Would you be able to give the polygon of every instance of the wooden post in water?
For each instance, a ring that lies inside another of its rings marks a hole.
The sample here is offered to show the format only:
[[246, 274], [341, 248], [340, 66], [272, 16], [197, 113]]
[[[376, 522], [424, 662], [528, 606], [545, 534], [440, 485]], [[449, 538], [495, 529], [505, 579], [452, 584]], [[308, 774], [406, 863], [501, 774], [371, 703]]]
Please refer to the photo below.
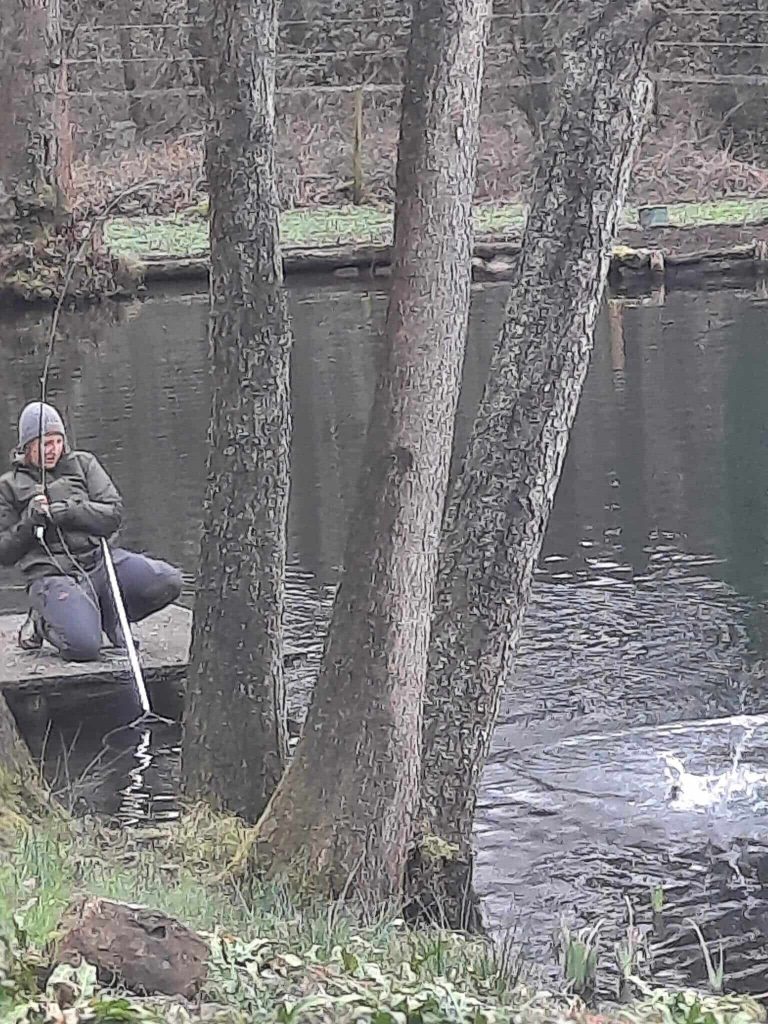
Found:
[[363, 181], [363, 165], [362, 161], [363, 131], [364, 90], [361, 86], [354, 92], [354, 127], [353, 150], [353, 205], [362, 205]]
[[617, 298], [609, 298], [607, 304], [608, 310], [612, 370], [617, 371], [623, 371], [625, 367], [625, 352], [623, 322], [623, 304]]

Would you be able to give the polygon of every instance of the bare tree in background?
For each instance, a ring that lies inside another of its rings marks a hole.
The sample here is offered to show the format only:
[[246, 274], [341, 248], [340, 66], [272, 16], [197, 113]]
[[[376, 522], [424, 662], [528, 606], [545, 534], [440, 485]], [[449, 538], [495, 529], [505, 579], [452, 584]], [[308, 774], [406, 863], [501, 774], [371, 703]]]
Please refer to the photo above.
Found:
[[[184, 94], [204, 82], [199, 68], [190, 58], [188, 32], [183, 26], [187, 14], [185, 0], [114, 0], [104, 11], [111, 22], [118, 49], [122, 81], [130, 119], [136, 127], [138, 139], [144, 140], [197, 127], [198, 122], [193, 98]], [[136, 23], [154, 27], [136, 29]]]
[[61, 61], [61, 30], [59, 0], [38, 0], [34, 4], [22, 0], [3, 0], [0, 12], [0, 143], [0, 245], [10, 244], [20, 239], [36, 237], [46, 228], [59, 222], [65, 210], [65, 186], [68, 170], [63, 158], [67, 150], [60, 143], [63, 126], [59, 122], [62, 111], [57, 100]]
[[553, 117], [538, 164], [519, 268], [462, 469], [451, 495], [445, 518], [426, 690], [422, 788], [423, 834], [444, 841], [435, 857], [427, 857], [428, 842], [415, 862], [412, 886], [416, 900], [455, 927], [472, 921], [472, 831], [478, 788], [496, 718], [501, 689], [509, 678], [531, 586], [587, 368], [614, 239], [635, 158], [651, 108], [652, 87], [645, 73], [654, 14], [651, 0], [583, 0], [570, 6], [576, 27], [562, 41], [562, 69], [555, 85]]
[[357, 507], [353, 517], [324, 660], [305, 728], [294, 758], [257, 829], [256, 853], [260, 865], [274, 875], [288, 875], [315, 891], [380, 899], [400, 895], [419, 792], [422, 699], [439, 539], [462, 366], [470, 297], [473, 207], [482, 70], [490, 0], [417, 0], [414, 7], [402, 106], [392, 276], [385, 332], [384, 366], [378, 378]]
[[555, 72], [558, 49], [557, 41], [562, 34], [558, 16], [563, 5], [561, 0], [511, 0], [511, 6], [516, 18], [511, 27], [511, 42], [520, 75], [526, 80], [524, 86], [513, 88], [512, 95], [515, 104], [522, 112], [535, 139], [540, 140], [550, 109], [550, 80]]
[[282, 282], [274, 160], [277, 0], [223, 0], [194, 10], [197, 51], [207, 57], [205, 80], [211, 110], [205, 156], [210, 195], [211, 293], [210, 330], [213, 393], [209, 436], [208, 477], [183, 736], [183, 785], [188, 796], [205, 799], [254, 821], [264, 808], [282, 772], [287, 747], [282, 649], [290, 438], [289, 377], [291, 334]]

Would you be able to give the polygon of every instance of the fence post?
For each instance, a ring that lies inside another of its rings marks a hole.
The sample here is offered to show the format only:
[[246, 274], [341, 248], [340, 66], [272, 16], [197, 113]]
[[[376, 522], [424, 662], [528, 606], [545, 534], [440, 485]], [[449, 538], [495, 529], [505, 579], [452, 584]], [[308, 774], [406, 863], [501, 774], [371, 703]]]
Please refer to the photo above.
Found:
[[353, 205], [361, 205], [363, 193], [363, 163], [362, 159], [363, 139], [363, 114], [364, 92], [363, 88], [357, 88], [354, 94], [354, 128], [353, 151]]

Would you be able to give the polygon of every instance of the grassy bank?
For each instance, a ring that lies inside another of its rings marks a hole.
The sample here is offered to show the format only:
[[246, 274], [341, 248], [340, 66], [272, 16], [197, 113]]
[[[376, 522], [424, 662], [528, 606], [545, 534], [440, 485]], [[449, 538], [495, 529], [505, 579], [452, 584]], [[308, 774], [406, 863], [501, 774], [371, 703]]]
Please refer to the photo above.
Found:
[[[0, 1023], [27, 1024], [157, 1020], [183, 1024], [191, 1019], [256, 1024], [353, 1024], [491, 1024], [620, 1021], [651, 1024], [746, 1024], [765, 1019], [762, 1009], [752, 1000], [646, 990], [642, 1000], [597, 1016], [576, 1000], [534, 990], [535, 978], [512, 948], [494, 949], [485, 943], [447, 932], [408, 929], [393, 913], [354, 918], [337, 907], [301, 907], [276, 888], [245, 891], [238, 882], [236, 867], [247, 837], [242, 827], [199, 815], [174, 828], [132, 837], [91, 826], [53, 825], [24, 832], [18, 844], [0, 857]], [[149, 904], [210, 935], [211, 953], [208, 978], [201, 1000], [192, 1006], [177, 1000], [142, 998], [99, 988], [88, 965], [75, 971], [60, 967], [45, 984], [51, 965], [44, 952], [64, 908], [77, 893]], [[67, 992], [67, 1010], [57, 1006], [61, 991]]]
[[[359, 206], [329, 207], [285, 211], [281, 218], [281, 239], [285, 247], [315, 247], [372, 244], [385, 244], [391, 240], [392, 226], [391, 209]], [[106, 235], [111, 248], [118, 253], [140, 258], [154, 252], [161, 252], [176, 256], [183, 256], [204, 251], [209, 243], [205, 206], [169, 217], [118, 218], [109, 223]], [[479, 207], [476, 214], [478, 231], [486, 235], [502, 235], [519, 230], [523, 223], [524, 209], [517, 203], [495, 207]]]
[[[298, 247], [350, 246], [365, 244], [385, 244], [391, 240], [391, 209], [372, 207], [329, 207], [285, 211], [281, 218], [281, 233], [285, 248]], [[117, 217], [107, 224], [105, 233], [108, 244], [116, 254], [139, 259], [159, 253], [175, 257], [185, 257], [206, 251], [208, 238], [205, 206], [201, 205], [184, 212], [166, 217]], [[768, 218], [768, 200], [749, 200], [745, 199], [703, 203], [679, 203], [668, 206], [670, 223], [673, 227], [742, 226]], [[480, 238], [496, 238], [519, 233], [523, 223], [524, 208], [521, 204], [478, 205], [475, 215], [476, 233]], [[625, 211], [623, 228], [637, 227], [637, 210], [631, 207]]]

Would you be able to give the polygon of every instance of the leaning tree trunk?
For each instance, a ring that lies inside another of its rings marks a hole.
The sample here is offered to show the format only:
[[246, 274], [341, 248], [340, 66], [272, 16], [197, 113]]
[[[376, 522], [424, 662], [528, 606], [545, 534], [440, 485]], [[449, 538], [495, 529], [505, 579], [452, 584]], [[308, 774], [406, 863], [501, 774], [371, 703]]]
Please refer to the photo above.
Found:
[[50, 799], [50, 795], [35, 766], [27, 746], [19, 732], [15, 719], [4, 697], [0, 692], [0, 849], [18, 842], [18, 828], [27, 825], [34, 825], [43, 814], [57, 815], [61, 810], [54, 807]]
[[202, 48], [208, 55], [206, 82], [211, 112], [205, 156], [210, 196], [212, 405], [209, 438], [208, 477], [183, 736], [183, 784], [188, 797], [206, 799], [256, 821], [281, 775], [287, 748], [282, 648], [290, 435], [289, 376], [291, 334], [282, 283], [274, 157], [277, 0], [224, 0], [202, 9], [212, 13], [202, 29]]
[[645, 72], [652, 11], [648, 0], [581, 1], [578, 30], [564, 40], [561, 78], [555, 89], [555, 110], [538, 166], [519, 268], [462, 469], [449, 501], [443, 533], [424, 711], [422, 839], [413, 860], [410, 887], [421, 908], [459, 926], [473, 923], [471, 888], [471, 838], [476, 799], [503, 684], [508, 679], [538, 557], [588, 364], [614, 237], [638, 146], [650, 110], [652, 89]]
[[26, 773], [32, 769], [32, 760], [27, 747], [18, 730], [15, 719], [8, 705], [4, 696], [0, 693], [0, 770], [7, 775], [15, 775], [20, 772]]
[[386, 345], [368, 430], [366, 458], [321, 672], [303, 734], [293, 761], [257, 831], [256, 857], [274, 875], [285, 875], [313, 890], [377, 900], [400, 893], [419, 787], [422, 701], [440, 527], [443, 512], [470, 297], [471, 210], [476, 168], [479, 102], [486, 29], [490, 11], [489, 0], [421, 0], [415, 4], [403, 98], [398, 164], [393, 269], [385, 332]]

